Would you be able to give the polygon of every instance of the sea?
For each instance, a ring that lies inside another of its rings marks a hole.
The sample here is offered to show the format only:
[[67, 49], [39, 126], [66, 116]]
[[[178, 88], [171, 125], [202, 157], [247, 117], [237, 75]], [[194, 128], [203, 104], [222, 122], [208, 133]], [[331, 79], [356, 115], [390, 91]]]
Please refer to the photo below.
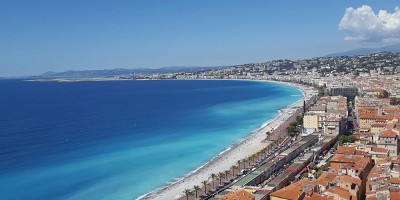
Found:
[[0, 199], [11, 200], [20, 200], [24, 199], [37, 200], [132, 200], [174, 181], [196, 169], [232, 145], [243, 139], [278, 114], [278, 110], [284, 108], [300, 99], [303, 94], [298, 89], [281, 84], [251, 81], [188, 80], [72, 82], [35, 82], [16, 79], [18, 80], [0, 80]]

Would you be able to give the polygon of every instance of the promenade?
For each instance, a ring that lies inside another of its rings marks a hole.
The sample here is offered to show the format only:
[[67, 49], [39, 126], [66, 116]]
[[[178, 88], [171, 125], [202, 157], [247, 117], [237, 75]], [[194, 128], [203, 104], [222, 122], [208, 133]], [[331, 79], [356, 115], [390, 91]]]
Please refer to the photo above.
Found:
[[[303, 98], [295, 103], [280, 111], [279, 115], [239, 143], [234, 145], [195, 171], [173, 183], [165, 186], [142, 197], [139, 199], [153, 199], [157, 200], [170, 199], [187, 199], [187, 198], [183, 191], [187, 189], [193, 190], [195, 186], [199, 187], [197, 191], [197, 197], [205, 196], [214, 190], [218, 185], [236, 178], [239, 172], [244, 169], [250, 168], [263, 159], [265, 159], [272, 150], [278, 147], [279, 142], [283, 141], [286, 136], [286, 128], [297, 116], [303, 112], [303, 103], [305, 100], [307, 105], [311, 104], [314, 100], [316, 92], [307, 86], [290, 83], [280, 83], [299, 88], [303, 93]], [[224, 175], [219, 178], [211, 179], [212, 174], [218, 175], [221, 171]], [[265, 151], [250, 159], [251, 156], [263, 149], [268, 149]], [[196, 199], [196, 195], [194, 192], [188, 199]], [[269, 149], [265, 147], [270, 145]], [[268, 132], [268, 141], [267, 139], [267, 134]]]

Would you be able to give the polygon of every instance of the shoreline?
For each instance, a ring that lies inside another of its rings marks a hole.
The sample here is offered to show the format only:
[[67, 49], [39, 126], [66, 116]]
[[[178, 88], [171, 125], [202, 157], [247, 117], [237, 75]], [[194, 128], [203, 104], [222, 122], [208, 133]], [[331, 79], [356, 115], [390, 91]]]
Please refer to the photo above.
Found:
[[[211, 174], [221, 172], [228, 169], [233, 165], [235, 165], [237, 161], [255, 153], [268, 145], [271, 142], [265, 142], [267, 132], [277, 128], [287, 120], [290, 116], [294, 114], [296, 110], [301, 109], [303, 105], [303, 101], [307, 102], [315, 91], [315, 89], [309, 86], [293, 83], [268, 80], [248, 80], [238, 79], [244, 81], [248, 81], [267, 82], [294, 87], [302, 92], [302, 98], [283, 109], [279, 110], [277, 115], [265, 122], [258, 128], [239, 140], [239, 141], [229, 146], [204, 164], [184, 175], [173, 180], [173, 182], [168, 182], [161, 187], [138, 197], [137, 200], [157, 199], [177, 199], [182, 197], [184, 189], [192, 189], [195, 185], [202, 186], [201, 182], [208, 179]], [[228, 80], [235, 80], [233, 79], [225, 79]]]

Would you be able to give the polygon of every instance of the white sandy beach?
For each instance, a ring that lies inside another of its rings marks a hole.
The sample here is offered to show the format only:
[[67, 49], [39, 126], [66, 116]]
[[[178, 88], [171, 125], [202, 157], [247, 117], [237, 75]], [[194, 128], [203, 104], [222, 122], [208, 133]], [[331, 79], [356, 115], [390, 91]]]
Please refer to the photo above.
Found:
[[278, 116], [266, 123], [258, 130], [254, 133], [250, 135], [240, 142], [234, 145], [223, 152], [201, 167], [175, 182], [161, 188], [139, 198], [137, 199], [149, 199], [162, 200], [182, 198], [184, 189], [192, 189], [194, 185], [202, 186], [201, 182], [208, 179], [212, 173], [218, 173], [227, 170], [239, 160], [243, 159], [253, 154], [261, 149], [261, 148], [267, 144], [262, 142], [266, 137], [266, 132], [276, 128], [281, 124], [297, 109], [302, 109], [303, 104], [303, 100], [308, 100], [315, 90], [307, 86], [290, 83], [270, 81], [281, 84], [289, 85], [300, 89], [303, 93], [303, 98], [293, 104], [282, 110]]

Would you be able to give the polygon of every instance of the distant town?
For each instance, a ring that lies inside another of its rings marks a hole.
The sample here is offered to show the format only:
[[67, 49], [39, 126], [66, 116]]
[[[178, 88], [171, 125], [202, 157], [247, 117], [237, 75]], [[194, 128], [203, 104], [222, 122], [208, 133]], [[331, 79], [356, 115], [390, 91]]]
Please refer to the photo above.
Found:
[[120, 78], [149, 79], [270, 79], [279, 76], [279, 79], [292, 80], [303, 80], [301, 81], [314, 80], [310, 83], [319, 82], [320, 79], [332, 77], [354, 76], [367, 77], [379, 75], [395, 75], [400, 73], [400, 53], [385, 52], [370, 54], [365, 55], [333, 57], [322, 57], [300, 60], [277, 60], [260, 63], [245, 64], [208, 70], [204, 69], [196, 72], [158, 73], [142, 75], [138, 74]]

